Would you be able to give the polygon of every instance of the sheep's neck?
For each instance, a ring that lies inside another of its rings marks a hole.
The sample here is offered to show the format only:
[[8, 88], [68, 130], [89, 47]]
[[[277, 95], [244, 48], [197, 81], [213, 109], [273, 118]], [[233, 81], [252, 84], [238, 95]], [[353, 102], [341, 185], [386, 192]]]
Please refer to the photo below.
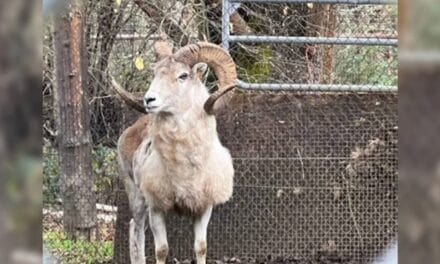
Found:
[[217, 136], [215, 118], [208, 116], [204, 113], [191, 112], [183, 115], [177, 116], [172, 115], [168, 116], [157, 116], [154, 121], [153, 145], [160, 155], [166, 165], [171, 164], [174, 166], [165, 166], [179, 170], [180, 165], [186, 168], [190, 167], [196, 169], [202, 168], [206, 159], [209, 154], [215, 138]]

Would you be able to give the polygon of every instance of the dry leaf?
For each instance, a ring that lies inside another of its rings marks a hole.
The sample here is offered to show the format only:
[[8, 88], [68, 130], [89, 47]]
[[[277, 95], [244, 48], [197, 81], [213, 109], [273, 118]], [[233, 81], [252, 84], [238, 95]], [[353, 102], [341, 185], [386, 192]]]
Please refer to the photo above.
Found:
[[281, 197], [284, 192], [282, 189], [279, 189], [276, 194], [276, 197], [279, 198]]
[[121, 4], [122, 0], [115, 0], [116, 6], [118, 6], [118, 8]]
[[143, 59], [141, 57], [137, 57], [135, 60], [135, 65], [138, 70], [141, 71], [145, 68]]
[[314, 3], [307, 3], [307, 7], [311, 9], [312, 9], [314, 5], [312, 4]]
[[288, 14], [289, 7], [287, 6], [286, 5], [283, 9], [283, 15], [285, 16], [289, 15]]
[[295, 195], [301, 194], [302, 191], [300, 187], [294, 187], [293, 192]]

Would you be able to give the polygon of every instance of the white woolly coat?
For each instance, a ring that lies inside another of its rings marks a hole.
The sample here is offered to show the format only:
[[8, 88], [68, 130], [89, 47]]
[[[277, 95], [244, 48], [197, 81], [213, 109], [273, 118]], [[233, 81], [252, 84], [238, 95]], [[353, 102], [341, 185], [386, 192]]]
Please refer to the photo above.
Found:
[[201, 107], [187, 112], [182, 116], [172, 116], [158, 115], [151, 117], [147, 135], [134, 153], [133, 162], [134, 177], [137, 182], [147, 201], [148, 205], [166, 212], [172, 210], [182, 213], [191, 214], [200, 214], [210, 205], [214, 206], [225, 202], [232, 196], [234, 171], [229, 151], [221, 144], [217, 134], [215, 118], [206, 114]]

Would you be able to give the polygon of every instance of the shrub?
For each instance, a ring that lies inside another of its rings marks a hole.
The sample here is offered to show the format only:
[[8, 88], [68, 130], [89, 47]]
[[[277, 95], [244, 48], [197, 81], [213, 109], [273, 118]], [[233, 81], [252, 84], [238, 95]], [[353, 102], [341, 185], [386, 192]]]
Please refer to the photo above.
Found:
[[60, 164], [58, 154], [55, 149], [49, 146], [43, 146], [43, 204], [55, 204], [60, 197], [59, 178]]
[[108, 241], [104, 242], [90, 242], [83, 240], [76, 240], [78, 241], [70, 240], [63, 232], [57, 231], [45, 231], [43, 234], [43, 240], [45, 245], [51, 253], [63, 263], [70, 264], [94, 264], [107, 263], [112, 260], [113, 252], [113, 243]]
[[[113, 197], [113, 186], [114, 180], [118, 175], [118, 167], [116, 149], [98, 145], [92, 150], [92, 166], [94, 174], [96, 177], [95, 186], [94, 190], [98, 193], [98, 202], [105, 203], [111, 203], [110, 198]], [[44, 204], [54, 204], [61, 200], [60, 185], [60, 163], [57, 151], [52, 146], [43, 146], [43, 200]]]

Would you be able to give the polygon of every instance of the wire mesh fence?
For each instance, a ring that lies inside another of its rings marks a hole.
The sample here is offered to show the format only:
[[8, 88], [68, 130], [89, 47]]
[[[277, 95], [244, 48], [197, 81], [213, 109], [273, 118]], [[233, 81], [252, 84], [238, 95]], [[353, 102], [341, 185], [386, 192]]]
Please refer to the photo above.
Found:
[[[234, 193], [231, 201], [215, 210], [208, 231], [208, 259], [218, 261], [311, 263], [368, 263], [379, 256], [397, 236], [397, 51], [397, 8], [392, 1], [349, 1], [339, 0], [323, 1], [216, 1], [88, 1], [85, 28], [90, 80], [86, 91], [91, 113], [90, 128], [93, 142], [92, 169], [96, 179], [92, 192], [96, 193], [96, 227], [89, 244], [75, 242], [69, 249], [57, 248], [57, 243], [67, 243], [63, 228], [63, 194], [60, 190], [60, 162], [58, 158], [57, 126], [55, 121], [52, 29], [49, 24], [45, 39], [45, 77], [43, 82], [45, 147], [44, 152], [44, 240], [49, 249], [66, 263], [85, 263], [78, 255], [94, 254], [93, 263], [129, 263], [128, 238], [128, 225], [131, 215], [123, 187], [119, 181], [115, 145], [118, 137], [138, 116], [122, 104], [109, 87], [104, 73], [109, 72], [133, 92], [145, 92], [153, 76], [150, 65], [155, 59], [152, 49], [158, 30], [165, 32], [177, 48], [191, 42], [204, 39], [227, 47], [237, 66], [241, 88], [235, 91], [231, 103], [217, 115], [218, 129], [222, 141], [231, 151], [236, 171]], [[168, 222], [168, 237], [170, 245], [170, 261], [175, 258], [180, 261], [193, 258], [191, 225], [188, 219], [172, 215]], [[149, 262], [154, 257], [152, 233], [147, 229], [146, 251]], [[216, 79], [209, 73], [206, 84], [208, 90], [216, 86]]]
[[[395, 95], [366, 94], [334, 95], [272, 95], [251, 93], [235, 97], [233, 105], [218, 118], [223, 142], [232, 152], [236, 172], [233, 200], [215, 211], [209, 229], [209, 254], [212, 258], [219, 259], [235, 257], [244, 258], [248, 257], [263, 258], [270, 255], [274, 258], [292, 258], [305, 261], [315, 260], [319, 261], [339, 260], [343, 263], [367, 263], [375, 258], [391, 243], [397, 232], [397, 114], [397, 99]], [[192, 257], [192, 237], [189, 222], [179, 218], [170, 221], [170, 246], [173, 256], [179, 259]], [[154, 251], [150, 243], [148, 256], [152, 256]]]

